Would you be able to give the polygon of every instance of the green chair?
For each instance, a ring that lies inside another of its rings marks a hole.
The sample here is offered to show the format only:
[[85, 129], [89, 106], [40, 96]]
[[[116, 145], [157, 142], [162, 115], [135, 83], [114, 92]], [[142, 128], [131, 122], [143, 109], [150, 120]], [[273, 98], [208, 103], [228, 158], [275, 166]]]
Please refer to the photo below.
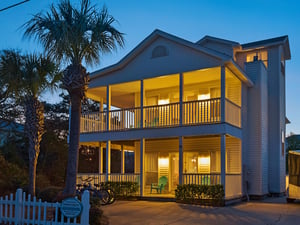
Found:
[[161, 194], [162, 191], [165, 187], [168, 181], [167, 177], [166, 176], [162, 176], [161, 178], [160, 176], [158, 183], [151, 183], [151, 188], [150, 193], [152, 193], [152, 189], [156, 189], [154, 190], [158, 191], [156, 192]]

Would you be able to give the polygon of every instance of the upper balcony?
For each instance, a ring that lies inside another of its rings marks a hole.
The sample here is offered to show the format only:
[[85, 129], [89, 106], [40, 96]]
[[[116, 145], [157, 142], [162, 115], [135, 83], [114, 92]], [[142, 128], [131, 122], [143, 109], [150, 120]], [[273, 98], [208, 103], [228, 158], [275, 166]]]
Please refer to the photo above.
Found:
[[241, 128], [241, 82], [227, 67], [216, 67], [183, 73], [169, 75], [146, 79], [131, 82], [114, 84], [100, 87], [92, 88], [88, 90], [87, 96], [92, 99], [99, 102], [99, 112], [82, 112], [81, 123], [81, 133], [97, 132], [118, 131], [136, 129], [142, 129], [196, 125], [220, 123], [225, 122]]

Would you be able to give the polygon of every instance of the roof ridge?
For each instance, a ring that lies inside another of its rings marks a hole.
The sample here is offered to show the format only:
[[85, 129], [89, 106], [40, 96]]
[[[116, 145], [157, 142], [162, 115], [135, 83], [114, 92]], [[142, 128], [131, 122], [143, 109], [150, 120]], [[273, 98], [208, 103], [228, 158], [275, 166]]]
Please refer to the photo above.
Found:
[[226, 39], [221, 38], [208, 35], [205, 35], [205, 36], [196, 42], [195, 44], [196, 44], [200, 45], [199, 44], [207, 39], [211, 39], [215, 41], [223, 42], [224, 44], [224, 42], [235, 46], [238, 45], [240, 45], [240, 43], [235, 41], [233, 41]]

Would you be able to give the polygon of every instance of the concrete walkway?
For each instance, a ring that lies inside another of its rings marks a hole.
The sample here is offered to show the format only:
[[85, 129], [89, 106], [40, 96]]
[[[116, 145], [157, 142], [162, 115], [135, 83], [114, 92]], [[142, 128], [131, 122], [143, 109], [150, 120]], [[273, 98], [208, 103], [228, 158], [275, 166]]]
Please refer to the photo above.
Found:
[[258, 225], [262, 224], [267, 225], [279, 224], [286, 225], [300, 225], [300, 203], [286, 204], [285, 201], [285, 197], [279, 198], [271, 198], [261, 201], [251, 201], [246, 203], [242, 203], [231, 206], [221, 207], [210, 207], [190, 205], [180, 204], [172, 202], [131, 201], [117, 201], [111, 205], [102, 207], [104, 215], [108, 217], [110, 225], [126, 225], [165, 225], [169, 224], [180, 225], [192, 224], [219, 225], [232, 225], [239, 224], [244, 225], [251, 224]]

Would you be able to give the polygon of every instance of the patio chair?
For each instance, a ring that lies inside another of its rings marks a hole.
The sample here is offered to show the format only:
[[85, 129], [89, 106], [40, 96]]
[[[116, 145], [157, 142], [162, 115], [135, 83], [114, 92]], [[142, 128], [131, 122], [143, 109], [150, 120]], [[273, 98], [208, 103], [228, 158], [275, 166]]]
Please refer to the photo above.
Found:
[[165, 187], [168, 181], [168, 180], [166, 176], [162, 176], [161, 178], [160, 176], [158, 183], [151, 183], [151, 186], [150, 193], [152, 193], [152, 190], [154, 189], [158, 192], [156, 193], [160, 193], [160, 195], [162, 191]]

